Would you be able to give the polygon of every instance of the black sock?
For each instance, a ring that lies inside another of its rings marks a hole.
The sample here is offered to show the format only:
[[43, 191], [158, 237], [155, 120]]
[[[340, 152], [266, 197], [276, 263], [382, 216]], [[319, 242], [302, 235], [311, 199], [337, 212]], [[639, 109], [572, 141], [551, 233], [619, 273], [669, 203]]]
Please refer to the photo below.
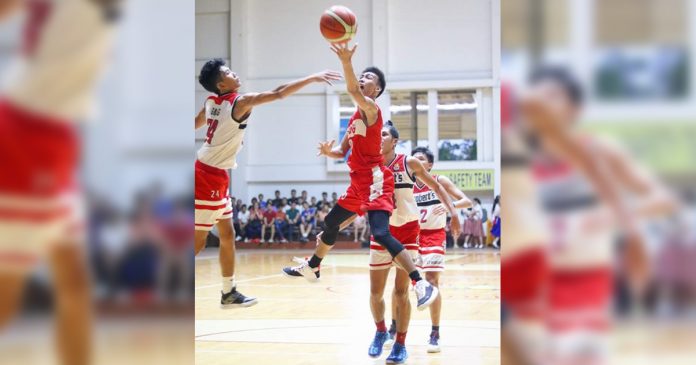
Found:
[[315, 268], [319, 266], [322, 260], [322, 259], [318, 257], [315, 255], [313, 255], [310, 259], [308, 264], [310, 268]]
[[394, 319], [392, 319], [391, 324], [392, 327], [396, 328], [396, 320]]
[[432, 326], [432, 331], [440, 332], [439, 331], [439, 326]]
[[410, 276], [411, 280], [418, 282], [418, 281], [422, 280], [422, 278], [420, 274], [417, 270], [412, 271], [414, 272], [409, 273], [409, 278]]

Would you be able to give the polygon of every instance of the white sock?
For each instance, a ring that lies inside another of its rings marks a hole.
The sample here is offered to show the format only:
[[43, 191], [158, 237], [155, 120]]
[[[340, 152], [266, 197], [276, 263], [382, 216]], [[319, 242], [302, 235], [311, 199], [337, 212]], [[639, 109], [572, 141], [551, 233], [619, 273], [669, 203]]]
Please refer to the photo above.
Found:
[[223, 293], [227, 294], [227, 293], [231, 292], [236, 285], [234, 281], [234, 276], [229, 276], [231, 277], [223, 277], [222, 279]]

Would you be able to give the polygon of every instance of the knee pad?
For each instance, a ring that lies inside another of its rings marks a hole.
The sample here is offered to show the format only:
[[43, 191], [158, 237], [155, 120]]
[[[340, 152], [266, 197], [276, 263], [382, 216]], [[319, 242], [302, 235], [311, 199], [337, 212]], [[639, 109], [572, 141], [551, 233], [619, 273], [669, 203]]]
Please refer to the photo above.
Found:
[[327, 245], [331, 246], [334, 245], [338, 235], [340, 226], [338, 225], [333, 225], [326, 222], [326, 227], [321, 235], [321, 241]]

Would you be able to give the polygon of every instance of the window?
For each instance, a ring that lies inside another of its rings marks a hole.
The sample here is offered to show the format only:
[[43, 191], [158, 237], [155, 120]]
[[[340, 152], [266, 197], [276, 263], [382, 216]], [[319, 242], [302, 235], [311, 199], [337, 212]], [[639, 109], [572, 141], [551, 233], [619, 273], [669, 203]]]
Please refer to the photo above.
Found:
[[534, 42], [541, 42], [544, 46], [553, 48], [566, 46], [569, 40], [569, 5], [567, 0], [542, 1], [538, 0], [501, 1], [502, 45], [504, 49], [522, 49], [529, 48], [532, 43], [532, 38], [537, 38]]
[[390, 99], [391, 103], [390, 112], [392, 121], [399, 132], [400, 140], [397, 146], [397, 153], [403, 153], [410, 154], [411, 150], [416, 146], [428, 146], [428, 103], [426, 91], [395, 91], [390, 93]]
[[437, 97], [438, 119], [438, 153], [437, 153], [439, 161], [477, 160], [477, 111], [478, 105], [476, 99], [476, 93], [472, 91], [443, 91], [438, 93]]
[[687, 96], [689, 87], [688, 24], [688, 8], [686, 0], [615, 0], [597, 2], [594, 14], [597, 26], [596, 39], [598, 50], [594, 60], [594, 93], [597, 97], [607, 100], [640, 100], [679, 99]]
[[[339, 137], [335, 143], [340, 144], [347, 130], [350, 119], [355, 112], [356, 111], [356, 107], [351, 98], [347, 93], [341, 93], [339, 97], [339, 116], [340, 120], [339, 127]], [[347, 163], [347, 159], [351, 152], [350, 150], [346, 155], [344, 159], [341, 159], [334, 161], [339, 164], [343, 164]]]

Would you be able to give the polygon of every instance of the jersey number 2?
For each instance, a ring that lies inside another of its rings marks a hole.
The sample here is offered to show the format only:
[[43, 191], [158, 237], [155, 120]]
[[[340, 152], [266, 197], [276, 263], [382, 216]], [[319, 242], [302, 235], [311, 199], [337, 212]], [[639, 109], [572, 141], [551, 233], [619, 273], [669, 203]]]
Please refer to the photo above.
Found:
[[207, 136], [206, 143], [210, 144], [213, 137], [216, 129], [218, 125], [218, 120], [214, 119], [209, 119], [207, 120], [208, 128], [206, 136]]
[[421, 209], [420, 212], [421, 217], [420, 222], [420, 223], [424, 223], [428, 220], [426, 218], [427, 212], [427, 210], [425, 209]]

